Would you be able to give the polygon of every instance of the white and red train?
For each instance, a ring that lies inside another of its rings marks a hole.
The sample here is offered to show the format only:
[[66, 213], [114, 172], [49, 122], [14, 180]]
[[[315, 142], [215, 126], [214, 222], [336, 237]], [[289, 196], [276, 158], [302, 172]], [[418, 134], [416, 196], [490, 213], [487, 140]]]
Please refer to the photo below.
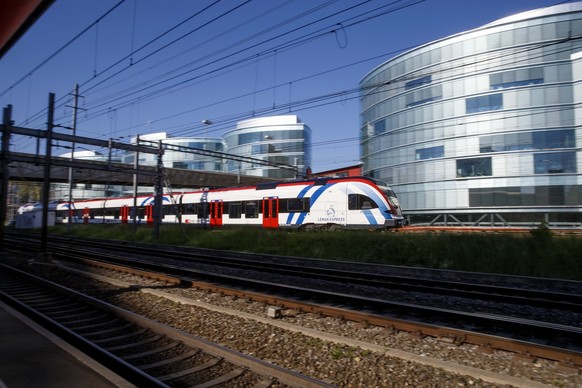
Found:
[[[240, 226], [244, 225], [261, 226], [267, 228], [295, 228], [299, 229], [322, 228], [330, 229], [339, 228], [353, 229], [364, 228], [396, 228], [406, 224], [397, 197], [393, 191], [382, 182], [367, 177], [344, 177], [340, 178], [318, 178], [299, 181], [276, 182], [238, 188], [211, 189], [163, 196], [162, 222], [209, 225], [216, 227], [224, 225]], [[73, 222], [99, 223], [134, 223], [134, 197], [121, 197], [117, 198], [83, 200], [75, 201], [71, 212], [67, 201], [56, 205], [56, 222], [68, 223], [71, 216]], [[137, 197], [137, 222], [152, 223], [154, 197], [150, 195]]]

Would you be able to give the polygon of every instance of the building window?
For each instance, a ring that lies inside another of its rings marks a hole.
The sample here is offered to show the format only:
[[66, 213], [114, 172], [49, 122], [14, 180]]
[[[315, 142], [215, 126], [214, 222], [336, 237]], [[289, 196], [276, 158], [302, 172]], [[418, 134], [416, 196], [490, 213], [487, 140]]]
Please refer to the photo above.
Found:
[[412, 107], [434, 101], [442, 98], [442, 89], [441, 85], [440, 85], [429, 88], [427, 88], [409, 93], [406, 97], [406, 107]]
[[531, 69], [522, 69], [503, 72], [490, 75], [490, 87], [492, 90], [536, 84], [540, 84], [544, 82], [543, 73], [543, 68], [533, 68]]
[[427, 148], [419, 149], [416, 150], [416, 160], [420, 160], [445, 157], [444, 156], [444, 146], [434, 146], [436, 147], [431, 147]]
[[538, 132], [533, 132], [533, 149], [545, 149], [566, 148], [575, 147], [575, 133], [573, 129], [567, 130], [546, 131]]
[[407, 90], [421, 86], [432, 82], [432, 77], [431, 75], [427, 75], [417, 79], [409, 81], [405, 83], [405, 90]]
[[469, 114], [501, 109], [503, 108], [503, 104], [502, 93], [488, 95], [469, 98], [466, 99], [466, 113]]
[[557, 185], [551, 186], [529, 186], [523, 187], [519, 186], [509, 187], [485, 188], [477, 188], [469, 189], [469, 207], [490, 207], [513, 206], [551, 206], [578, 205], [582, 199], [582, 186], [568, 185], [565, 186]]
[[535, 149], [554, 149], [574, 147], [575, 143], [574, 130], [570, 129], [567, 130], [543, 131], [485, 136], [480, 138], [480, 152], [483, 153]]
[[378, 135], [384, 133], [386, 130], [386, 122], [385, 120], [381, 120], [374, 123], [374, 135]]
[[535, 174], [547, 174], [570, 173], [576, 173], [576, 157], [575, 152], [563, 152], [559, 153], [555, 153], [540, 153], [534, 155], [534, 168]]
[[457, 160], [457, 177], [464, 177], [487, 176], [492, 176], [492, 167], [491, 158], [473, 158], [471, 159], [467, 159]]

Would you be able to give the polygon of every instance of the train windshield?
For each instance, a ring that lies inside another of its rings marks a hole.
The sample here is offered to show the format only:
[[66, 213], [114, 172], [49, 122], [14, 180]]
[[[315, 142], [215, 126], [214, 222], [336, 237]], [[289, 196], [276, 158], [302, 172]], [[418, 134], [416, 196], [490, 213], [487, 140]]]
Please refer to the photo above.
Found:
[[396, 209], [398, 213], [401, 213], [401, 210], [398, 198], [393, 190], [386, 186], [379, 186], [380, 190], [381, 189], [388, 199], [391, 205]]

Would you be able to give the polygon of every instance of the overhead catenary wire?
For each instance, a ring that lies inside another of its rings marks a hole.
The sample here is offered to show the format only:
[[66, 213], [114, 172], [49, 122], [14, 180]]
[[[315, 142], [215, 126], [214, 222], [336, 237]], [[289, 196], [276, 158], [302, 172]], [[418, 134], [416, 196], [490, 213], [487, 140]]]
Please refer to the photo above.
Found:
[[[267, 43], [313, 24], [312, 22], [305, 25], [267, 39], [232, 53], [224, 55], [207, 63], [168, 78], [140, 88], [136, 90], [103, 103], [96, 105], [93, 109], [99, 108], [101, 106], [109, 105], [114, 101], [118, 101], [154, 88], [163, 85], [165, 86], [161, 89], [154, 90], [145, 95], [147, 99], [153, 97], [159, 97], [164, 92], [210, 75], [250, 61], [256, 60], [257, 58], [290, 49], [328, 35], [329, 33], [333, 33], [338, 26], [335, 24], [322, 28], [314, 32], [309, 33], [278, 45], [233, 61], [202, 73], [185, 79], [178, 79], [181, 77], [215, 64]], [[426, 0], [418, 0], [396, 8], [392, 8], [381, 10], [401, 1], [397, 0], [387, 5], [383, 5], [372, 10], [364, 12], [348, 19], [346, 19], [344, 28], [349, 28], [372, 19], [424, 1]], [[126, 106], [135, 100], [124, 102], [121, 106]], [[174, 81], [171, 85], [164, 85], [169, 81]], [[317, 21], [323, 21], [329, 17], [321, 18]], [[139, 98], [143, 101], [144, 97], [140, 94]], [[380, 11], [370, 16], [369, 14], [376, 11]]]
[[127, 0], [121, 0], [99, 17], [71, 39], [66, 43], [42, 61], [32, 69], [28, 71], [24, 76], [20, 78], [10, 86], [2, 92], [0, 93], [0, 97], [4, 96], [6, 93], [19, 84], [30, 75], [34, 73], [54, 58], [78, 39], [90, 30], [94, 26], [109, 15], [115, 10], [122, 4]]
[[[313, 107], [320, 106], [322, 106], [320, 101], [325, 101], [325, 98], [323, 96], [319, 96], [322, 98], [315, 98], [311, 101], [313, 101]], [[297, 109], [303, 109], [303, 108], [308, 106], [308, 102], [305, 102], [301, 103], [297, 103], [295, 107]], [[344, 92], [348, 94], [355, 93], [353, 94], [360, 92], [355, 88], [351, 90], [345, 91]], [[331, 93], [327, 95], [331, 99], [336, 98], [336, 93]], [[285, 108], [291, 111], [295, 108], [290, 104]], [[277, 110], [273, 110], [274, 113]], [[267, 112], [266, 109], [265, 112]]]
[[[343, 93], [348, 93], [346, 94], [353, 93], [355, 90], [357, 93], [357, 89], [355, 89], [351, 91], [343, 91]], [[529, 47], [525, 49], [525, 51], [529, 51], [535, 49], [535, 47], [531, 48], [533, 47]], [[494, 58], [487, 58], [489, 59], [485, 59], [487, 60], [491, 60]], [[553, 44], [556, 42], [553, 42], [549, 44]], [[504, 55], [503, 53], [502, 55]]]

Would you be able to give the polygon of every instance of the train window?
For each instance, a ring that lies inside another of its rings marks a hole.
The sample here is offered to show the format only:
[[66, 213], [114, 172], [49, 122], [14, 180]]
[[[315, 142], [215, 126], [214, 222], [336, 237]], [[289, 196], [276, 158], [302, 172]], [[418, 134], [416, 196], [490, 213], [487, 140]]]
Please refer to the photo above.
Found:
[[176, 213], [176, 205], [172, 204], [168, 205], [164, 205], [163, 208], [163, 214], [164, 216], [169, 215], [175, 215]]
[[185, 214], [196, 214], [197, 212], [197, 210], [195, 204], [184, 204], [182, 213]]
[[242, 204], [239, 202], [232, 202], [227, 204], [229, 218], [241, 218], [242, 210]]
[[362, 209], [364, 210], [368, 209], [379, 208], [375, 201], [368, 197], [364, 195], [358, 194], [348, 194], [348, 210], [358, 210]]
[[205, 203], [201, 203], [197, 206], [198, 208], [197, 215], [199, 219], [204, 218], [208, 218], [209, 214], [209, 205], [206, 201]]
[[298, 198], [294, 199], [290, 199], [289, 202], [288, 207], [289, 211], [308, 211], [310, 208], [310, 198]]
[[[137, 212], [137, 218], [141, 220], [142, 219], [144, 218], [144, 211], [145, 211], [144, 207], [138, 207]], [[130, 212], [130, 217], [131, 219], [135, 219], [135, 212], [133, 208], [133, 206]]]
[[245, 217], [248, 218], [258, 218], [259, 211], [259, 207], [257, 202], [251, 201], [247, 202], [245, 202]]
[[309, 211], [310, 207], [310, 198], [291, 198], [287, 199], [280, 199], [279, 212], [281, 213], [296, 212]]

